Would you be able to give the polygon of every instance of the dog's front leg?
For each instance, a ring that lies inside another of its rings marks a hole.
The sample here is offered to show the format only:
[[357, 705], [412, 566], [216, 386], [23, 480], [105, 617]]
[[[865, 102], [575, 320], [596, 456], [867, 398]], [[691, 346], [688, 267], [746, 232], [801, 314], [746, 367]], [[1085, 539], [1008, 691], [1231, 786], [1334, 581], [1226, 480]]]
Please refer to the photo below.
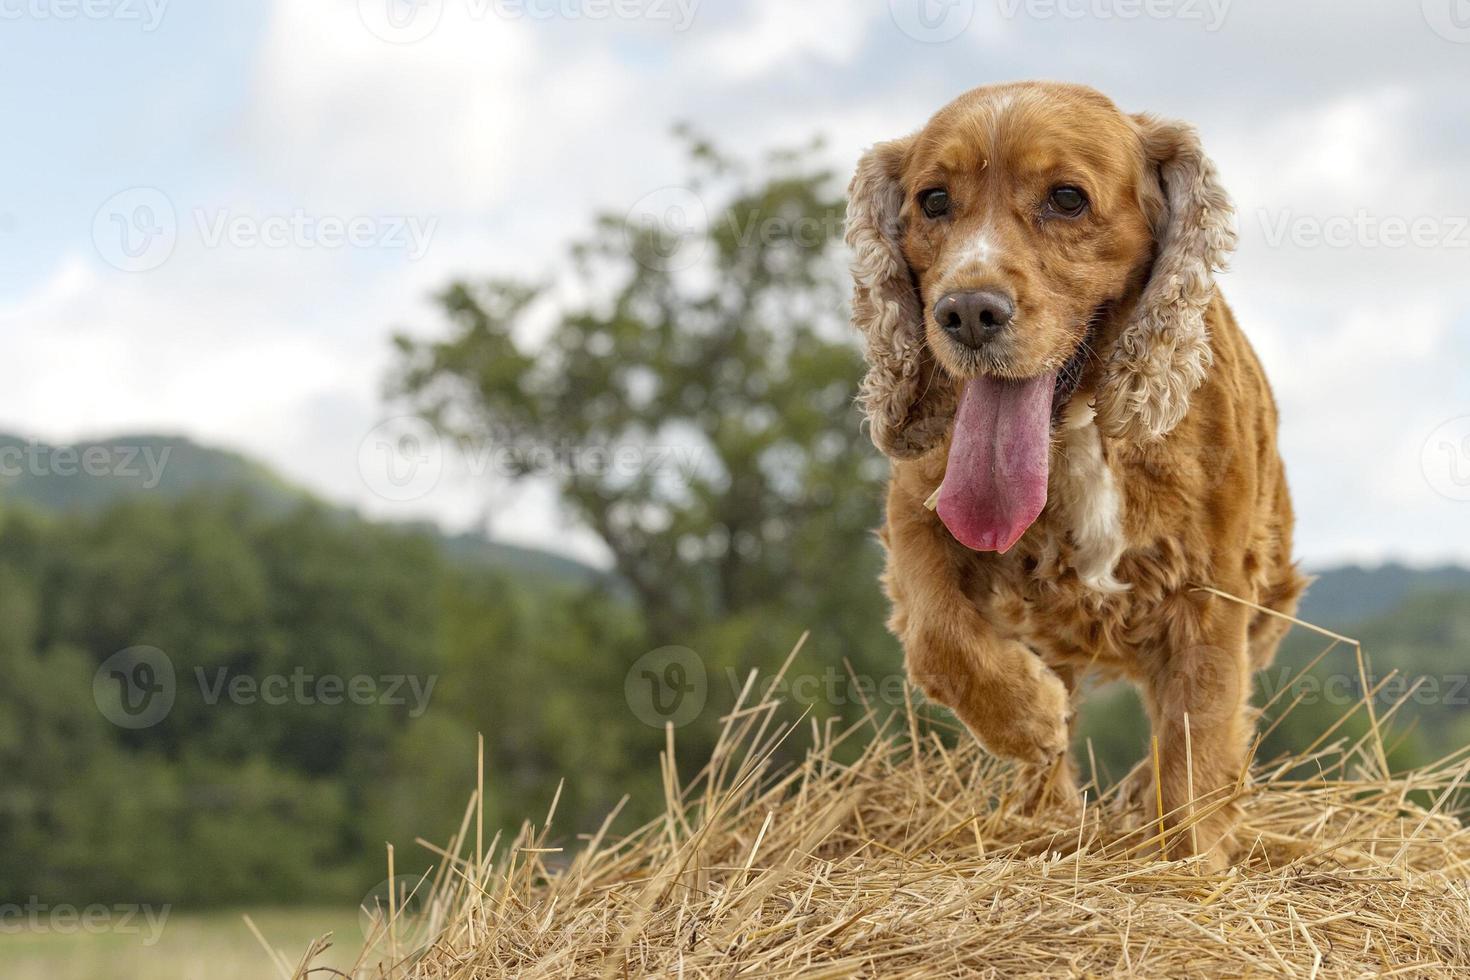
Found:
[[1064, 800], [1076, 796], [1070, 770], [1065, 761], [1069, 741], [1070, 693], [1062, 679], [1021, 643], [998, 636], [963, 590], [952, 539], [934, 514], [890, 498], [886, 583], [894, 606], [889, 626], [903, 644], [909, 679], [930, 699], [949, 707], [985, 747], [995, 754], [1027, 763]]
[[[1156, 825], [1161, 800], [1167, 857], [1202, 856], [1208, 869], [1217, 870], [1229, 865], [1233, 827], [1238, 815], [1237, 790], [1244, 778], [1254, 715], [1249, 703], [1251, 670], [1246, 636], [1248, 612], [1210, 600], [1199, 617], [1199, 629], [1166, 647], [1151, 665], [1144, 693], [1158, 747], [1158, 790], [1152, 790], [1153, 778], [1139, 780], [1147, 789], [1144, 803]], [[1150, 760], [1145, 760], [1149, 777], [1155, 769]]]

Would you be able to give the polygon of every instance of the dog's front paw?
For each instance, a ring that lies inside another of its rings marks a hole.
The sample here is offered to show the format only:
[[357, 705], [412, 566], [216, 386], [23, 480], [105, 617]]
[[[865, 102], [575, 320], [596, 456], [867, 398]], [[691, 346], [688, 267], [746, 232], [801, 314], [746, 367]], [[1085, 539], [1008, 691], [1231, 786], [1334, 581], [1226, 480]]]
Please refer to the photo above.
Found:
[[916, 630], [906, 641], [906, 657], [910, 679], [932, 701], [949, 706], [983, 746], [996, 755], [1034, 766], [1048, 767], [1067, 752], [1069, 745], [1069, 726], [1072, 712], [1068, 689], [1059, 676], [1029, 650], [1017, 643], [1002, 644], [982, 652], [959, 648], [946, 642], [952, 636]]
[[1069, 746], [1069, 724], [1072, 712], [1067, 688], [1058, 676], [1028, 652], [1024, 661], [1030, 669], [998, 680], [999, 690], [984, 704], [975, 706], [981, 721], [975, 728], [980, 741], [993, 753], [1034, 766], [1049, 767], [1066, 752]]

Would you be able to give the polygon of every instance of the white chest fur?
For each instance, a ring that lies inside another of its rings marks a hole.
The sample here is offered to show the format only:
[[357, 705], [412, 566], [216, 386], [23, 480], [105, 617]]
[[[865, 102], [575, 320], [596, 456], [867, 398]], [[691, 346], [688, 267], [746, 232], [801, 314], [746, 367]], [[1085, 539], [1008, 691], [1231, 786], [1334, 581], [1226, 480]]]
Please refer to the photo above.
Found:
[[1101, 435], [1095, 423], [1092, 408], [1082, 405], [1070, 409], [1059, 425], [1057, 452], [1053, 454], [1053, 468], [1049, 482], [1049, 498], [1060, 525], [1069, 531], [1073, 546], [1073, 561], [1080, 580], [1089, 588], [1107, 594], [1115, 594], [1129, 589], [1113, 575], [1118, 562], [1127, 546], [1123, 525], [1123, 499], [1112, 471], [1103, 454]]

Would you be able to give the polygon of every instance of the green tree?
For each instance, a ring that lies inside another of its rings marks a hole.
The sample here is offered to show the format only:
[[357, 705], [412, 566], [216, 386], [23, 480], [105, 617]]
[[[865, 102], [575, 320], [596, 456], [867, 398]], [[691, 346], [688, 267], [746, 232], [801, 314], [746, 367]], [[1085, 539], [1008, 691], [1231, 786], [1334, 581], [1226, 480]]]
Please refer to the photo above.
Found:
[[[881, 629], [875, 586], [879, 488], [885, 468], [862, 433], [853, 398], [863, 363], [847, 329], [841, 235], [844, 201], [833, 175], [816, 163], [816, 148], [773, 155], [754, 171], [686, 133], [691, 148], [688, 189], [669, 203], [675, 216], [707, 211], [709, 222], [683, 229], [639, 216], [601, 216], [588, 237], [572, 246], [566, 279], [537, 284], [500, 279], [453, 283], [439, 295], [448, 332], [436, 340], [397, 337], [400, 358], [391, 389], [451, 435], [515, 461], [512, 477], [552, 479], [571, 518], [600, 538], [647, 625], [648, 645], [689, 644], [709, 627], [749, 617], [769, 625], [809, 626], [832, 657], [871, 644]], [[534, 462], [557, 452], [564, 461], [549, 469]], [[602, 452], [611, 466], [577, 465]]]

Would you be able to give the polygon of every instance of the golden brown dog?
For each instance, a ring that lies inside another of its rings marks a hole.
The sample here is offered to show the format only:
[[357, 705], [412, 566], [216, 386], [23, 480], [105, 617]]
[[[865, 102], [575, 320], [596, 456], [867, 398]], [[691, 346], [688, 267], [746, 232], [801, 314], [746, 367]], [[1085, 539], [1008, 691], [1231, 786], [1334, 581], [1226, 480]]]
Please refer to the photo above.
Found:
[[[1291, 559], [1292, 512], [1276, 443], [1277, 413], [1260, 365], [1213, 282], [1234, 244], [1231, 206], [1191, 127], [1145, 115], [1127, 115], [1090, 88], [1046, 82], [982, 87], [959, 97], [913, 136], [877, 145], [861, 160], [850, 189], [848, 240], [854, 252], [853, 322], [865, 335], [869, 370], [861, 394], [876, 445], [894, 461], [882, 538], [889, 552], [885, 583], [911, 678], [932, 699], [949, 706], [988, 749], [1031, 766], [1038, 786], [1076, 788], [1068, 753], [1074, 691], [1085, 672], [1128, 677], [1141, 687], [1160, 750], [1160, 783], [1171, 857], [1198, 852], [1212, 868], [1225, 864], [1254, 718], [1249, 705], [1252, 671], [1270, 662], [1285, 622], [1202, 590], [1206, 586], [1290, 614], [1305, 583]], [[1153, 766], [1135, 769], [1133, 793], [1153, 801]]]

